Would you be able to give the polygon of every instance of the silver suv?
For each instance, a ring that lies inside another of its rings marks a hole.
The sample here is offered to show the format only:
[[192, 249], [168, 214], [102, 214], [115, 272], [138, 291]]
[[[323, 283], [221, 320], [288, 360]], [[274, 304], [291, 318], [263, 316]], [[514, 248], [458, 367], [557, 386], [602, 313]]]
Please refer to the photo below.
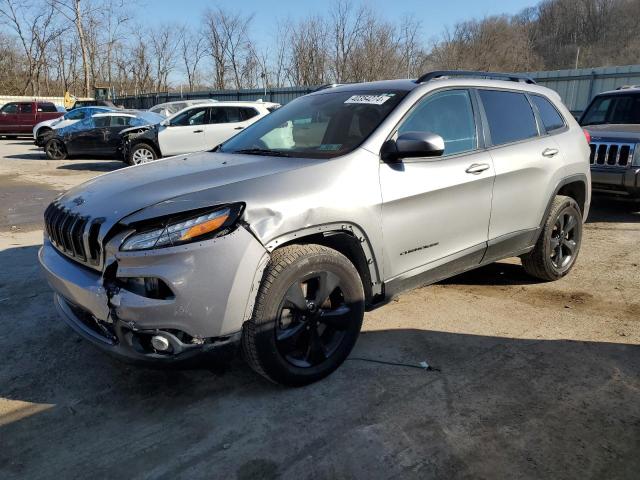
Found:
[[520, 256], [527, 272], [542, 280], [555, 280], [567, 274], [576, 261], [590, 201], [589, 146], [581, 129], [555, 93], [522, 76], [472, 72], [432, 72], [416, 79], [332, 86], [296, 99], [209, 152], [171, 158], [102, 175], [62, 195], [45, 210], [45, 237], [38, 257], [55, 292], [55, 304], [63, 319], [87, 340], [122, 358], [172, 363], [200, 353], [238, 344], [251, 368], [272, 381], [290, 385], [304, 385], [328, 375], [347, 358], [358, 337], [365, 310], [380, 306], [403, 290], [425, 285], [506, 257]]

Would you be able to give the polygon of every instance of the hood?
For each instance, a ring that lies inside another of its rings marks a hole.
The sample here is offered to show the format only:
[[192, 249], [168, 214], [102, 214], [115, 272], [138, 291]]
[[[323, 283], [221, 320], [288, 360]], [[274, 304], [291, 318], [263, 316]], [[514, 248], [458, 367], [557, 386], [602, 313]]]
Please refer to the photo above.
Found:
[[640, 142], [640, 125], [636, 124], [602, 124], [600, 125], [588, 125], [583, 127], [590, 133], [592, 140], [596, 142], [601, 141], [622, 141], [631, 143], [636, 142]]
[[99, 218], [105, 219], [101, 231], [101, 237], [115, 224], [125, 219], [123, 223], [127, 223], [213, 205], [244, 200], [254, 189], [250, 186], [265, 177], [305, 167], [310, 164], [317, 164], [320, 160], [202, 152], [195, 154], [176, 156], [137, 166], [129, 167], [102, 175], [69, 190], [58, 199], [58, 203], [74, 213], [94, 219]]

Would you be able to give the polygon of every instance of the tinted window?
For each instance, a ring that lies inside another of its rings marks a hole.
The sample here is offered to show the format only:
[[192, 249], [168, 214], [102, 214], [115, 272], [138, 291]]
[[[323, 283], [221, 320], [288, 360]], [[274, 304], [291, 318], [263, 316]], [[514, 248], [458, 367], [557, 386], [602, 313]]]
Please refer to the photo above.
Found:
[[499, 145], [534, 137], [538, 135], [534, 114], [530, 104], [525, 95], [521, 93], [501, 91], [479, 90], [489, 125], [490, 132], [493, 145]]
[[596, 97], [584, 115], [581, 122], [582, 125], [587, 125], [611, 123], [612, 124], [640, 124], [640, 95], [636, 94], [616, 94], [618, 95], [602, 96]]
[[241, 114], [242, 120], [243, 121], [250, 119], [258, 115], [259, 115], [259, 113], [256, 109], [246, 107], [248, 108], [241, 108], [239, 109]]
[[214, 108], [210, 108], [210, 117], [208, 123], [213, 124], [228, 123], [227, 109], [220, 107], [216, 107]]
[[465, 90], [451, 90], [432, 95], [423, 100], [412, 110], [407, 119], [403, 122], [398, 131], [399, 134], [412, 131], [429, 132], [442, 136], [445, 142], [445, 150], [444, 155], [449, 155], [471, 150], [477, 147], [477, 137], [472, 105], [469, 92]]
[[31, 113], [33, 112], [33, 108], [31, 103], [24, 103], [26, 104], [21, 104], [20, 111], [20, 113], [25, 113], [23, 114]]
[[[91, 117], [87, 120], [93, 120], [93, 126], [95, 126], [95, 128], [101, 128], [110, 126], [110, 117], [108, 116], [98, 116], [96, 117]], [[86, 120], [82, 122], [80, 123], [86, 123]]]
[[132, 119], [132, 117], [124, 116], [111, 116], [106, 118], [110, 118], [110, 126], [113, 127], [124, 127], [129, 126]]
[[549, 100], [543, 97], [536, 95], [532, 95], [531, 97], [539, 112], [543, 125], [548, 132], [564, 127], [565, 123], [563, 118], [557, 110]]
[[37, 106], [39, 112], [57, 112], [56, 106], [54, 104], [50, 103], [42, 103]]
[[18, 109], [18, 104], [14, 103], [12, 103], [4, 105], [0, 111], [4, 113], [10, 114], [17, 113]]
[[206, 108], [194, 108], [180, 114], [170, 121], [172, 126], [182, 126], [197, 125], [201, 125], [205, 123], [207, 110]]

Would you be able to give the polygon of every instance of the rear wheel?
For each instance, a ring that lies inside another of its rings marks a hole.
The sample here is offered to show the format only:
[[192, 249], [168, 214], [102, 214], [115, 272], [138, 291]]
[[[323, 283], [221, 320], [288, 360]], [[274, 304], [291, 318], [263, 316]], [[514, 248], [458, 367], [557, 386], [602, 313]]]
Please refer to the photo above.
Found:
[[146, 143], [141, 143], [134, 146], [130, 151], [127, 158], [127, 163], [130, 165], [137, 165], [150, 162], [156, 160], [157, 156], [154, 149]]
[[583, 223], [580, 209], [574, 199], [564, 196], [556, 196], [554, 200], [549, 214], [534, 250], [521, 258], [525, 270], [531, 275], [542, 280], [549, 281], [558, 279], [566, 275], [574, 266], [581, 244]]
[[275, 251], [265, 271], [251, 320], [246, 322], [243, 329], [242, 344], [243, 356], [254, 370], [273, 382], [294, 386], [306, 385], [326, 377], [342, 364], [352, 350], [359, 334], [364, 314], [364, 293], [360, 276], [351, 262], [337, 251], [320, 245], [292, 245]]
[[54, 138], [47, 141], [44, 147], [45, 152], [48, 158], [52, 160], [62, 160], [66, 158], [67, 154], [66, 149], [63, 142], [56, 138]]

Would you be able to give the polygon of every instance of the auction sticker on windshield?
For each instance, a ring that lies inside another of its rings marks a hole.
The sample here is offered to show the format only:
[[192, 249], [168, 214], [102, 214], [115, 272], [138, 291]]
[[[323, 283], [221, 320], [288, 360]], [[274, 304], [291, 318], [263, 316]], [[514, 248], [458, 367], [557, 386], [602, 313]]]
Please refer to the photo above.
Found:
[[381, 105], [395, 94], [380, 94], [378, 95], [353, 95], [343, 103], [347, 104], [362, 104]]

